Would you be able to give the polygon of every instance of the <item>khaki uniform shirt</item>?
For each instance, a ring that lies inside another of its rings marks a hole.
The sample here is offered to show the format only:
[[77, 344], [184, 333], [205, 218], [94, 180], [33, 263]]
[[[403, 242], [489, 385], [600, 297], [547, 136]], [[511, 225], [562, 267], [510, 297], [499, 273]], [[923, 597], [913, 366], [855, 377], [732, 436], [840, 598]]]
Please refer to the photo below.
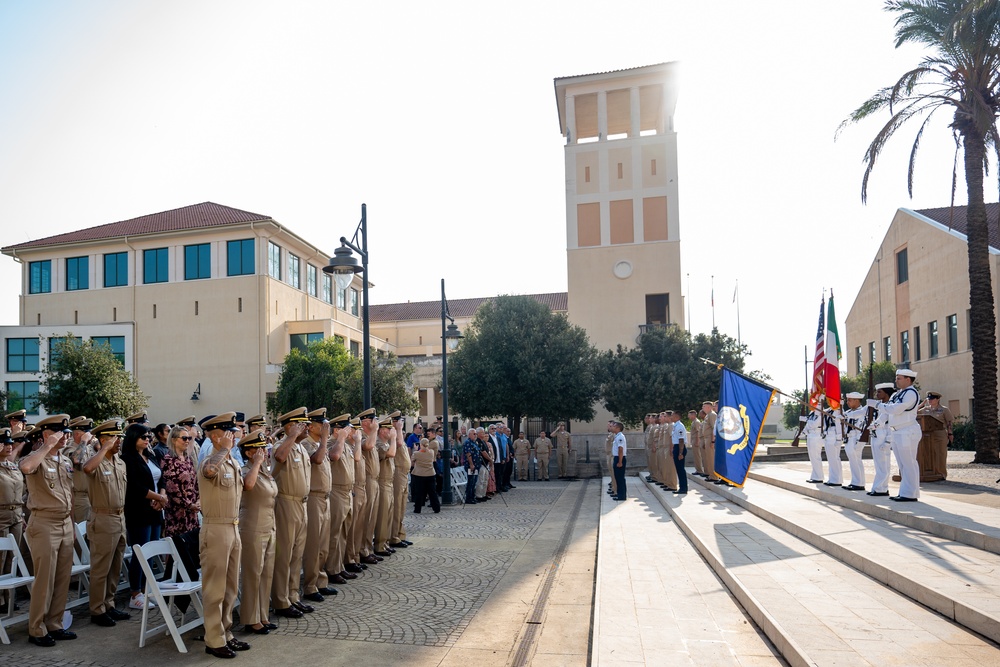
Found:
[[381, 463], [377, 446], [369, 450], [363, 450], [362, 455], [365, 465], [367, 479], [373, 479], [378, 480], [380, 476]]
[[[351, 486], [355, 485], [356, 473], [355, 461], [353, 459], [353, 448], [351, 443], [345, 441], [343, 449], [339, 460], [331, 462], [332, 481], [334, 485], [341, 486]], [[362, 485], [364, 477], [362, 472]], [[363, 467], [363, 458], [361, 463]]]
[[279, 493], [295, 498], [305, 498], [310, 490], [311, 480], [311, 466], [308, 459], [308, 455], [302, 443], [295, 443], [290, 449], [284, 462], [275, 461], [272, 470], [272, 474], [277, 486]]
[[[320, 463], [315, 463], [310, 460], [310, 482], [309, 491], [321, 494], [325, 493], [329, 494], [332, 488], [332, 476], [330, 462], [328, 456], [324, 456]], [[317, 452], [321, 444], [308, 437], [301, 442], [310, 458]]]
[[656, 445], [657, 451], [664, 447], [668, 452], [672, 451], [673, 441], [672, 443], [673, 423], [658, 424]]
[[696, 417], [692, 421], [689, 430], [689, 444], [693, 447], [700, 446], [702, 435], [701, 431], [702, 429], [702, 421]]
[[365, 487], [367, 474], [366, 471], [366, 460], [363, 451], [360, 459], [352, 461], [354, 476], [354, 488], [362, 491]]
[[559, 448], [568, 448], [570, 445], [570, 433], [566, 431], [557, 431], [554, 435], [556, 443]]
[[514, 452], [515, 456], [525, 456], [529, 454], [531, 446], [530, 442], [526, 439], [516, 439], [513, 444]]
[[[278, 491], [278, 486], [270, 471], [262, 464], [258, 472], [256, 481], [251, 489], [243, 489], [242, 499], [239, 518], [242, 530], [261, 532], [269, 532], [275, 528], [275, 516], [274, 511], [275, 501]], [[244, 478], [252, 466], [248, 465], [241, 470]]]
[[394, 459], [395, 477], [405, 479], [408, 475], [412, 466], [409, 447], [404, 444], [397, 443], [397, 447]]
[[394, 474], [394, 460], [388, 457], [388, 452], [390, 445], [387, 441], [376, 440], [375, 450], [378, 454], [379, 466], [378, 478], [380, 485], [391, 486]]
[[21, 523], [23, 515], [23, 503], [25, 486], [24, 477], [20, 471], [16, 462], [3, 460], [0, 464], [0, 531]]
[[105, 456], [92, 475], [88, 476], [89, 497], [92, 509], [99, 510], [121, 511], [124, 507], [126, 487], [126, 465], [117, 454], [110, 454]]
[[714, 436], [717, 419], [717, 415], [714, 411], [706, 415], [706, 418], [701, 423], [702, 430], [701, 439], [702, 446], [708, 446], [714, 444]]
[[536, 454], [543, 455], [549, 455], [552, 450], [552, 442], [548, 437], [544, 438], [538, 437], [534, 442], [534, 447], [536, 451]]
[[928, 430], [947, 430], [950, 434], [954, 418], [949, 408], [940, 405], [936, 408], [926, 407], [919, 410], [918, 416], [929, 416], [941, 424], [939, 425]]
[[31, 474], [25, 475], [28, 497], [27, 505], [29, 510], [40, 515], [45, 514], [57, 514], [64, 517], [69, 515], [72, 509], [73, 495], [72, 466], [68, 458], [60, 454], [53, 457], [47, 455]]
[[231, 456], [225, 456], [218, 465], [218, 473], [215, 477], [210, 479], [204, 476], [204, 469], [209, 459], [205, 459], [199, 467], [198, 476], [198, 481], [201, 510], [205, 520], [216, 519], [225, 521], [232, 520], [234, 524], [238, 523], [243, 487], [242, 472], [237, 463]]
[[73, 443], [64, 448], [62, 454], [69, 458], [72, 463], [74, 471], [73, 476], [75, 493], [79, 494], [89, 494], [89, 485], [87, 476], [83, 470], [83, 466], [96, 452], [92, 445], [93, 439], [88, 442], [79, 444]]

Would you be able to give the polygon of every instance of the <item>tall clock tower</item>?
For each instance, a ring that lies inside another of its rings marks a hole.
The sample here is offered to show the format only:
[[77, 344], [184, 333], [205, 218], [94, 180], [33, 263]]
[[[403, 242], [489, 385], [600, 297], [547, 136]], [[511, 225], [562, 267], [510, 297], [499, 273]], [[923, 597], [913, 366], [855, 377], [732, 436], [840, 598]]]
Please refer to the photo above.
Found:
[[664, 63], [631, 69], [559, 78], [554, 80], [561, 132], [565, 139], [567, 256], [568, 262], [568, 314], [570, 321], [586, 329], [593, 344], [600, 350], [635, 346], [638, 335], [649, 328], [685, 325], [681, 289], [677, 156], [677, 136], [673, 126], [678, 84], [678, 63]]

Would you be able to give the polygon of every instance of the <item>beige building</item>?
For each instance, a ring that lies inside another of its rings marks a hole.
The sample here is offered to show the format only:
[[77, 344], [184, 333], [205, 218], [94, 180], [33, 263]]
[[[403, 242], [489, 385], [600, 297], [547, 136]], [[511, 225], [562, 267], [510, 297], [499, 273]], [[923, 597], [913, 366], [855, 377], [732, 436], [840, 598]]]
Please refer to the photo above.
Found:
[[[1, 251], [23, 265], [18, 328], [5, 328], [4, 388], [35, 390], [52, 336], [104, 336], [150, 397], [150, 419], [172, 421], [192, 413], [202, 415], [230, 410], [264, 412], [267, 393], [274, 392], [283, 359], [290, 349], [320, 338], [339, 337], [357, 355], [360, 351], [360, 277], [347, 290], [339, 291], [322, 269], [330, 256], [269, 217], [208, 202], [5, 247]], [[29, 408], [35, 407], [29, 391], [21, 396]], [[385, 350], [385, 345], [376, 340], [373, 345]]]
[[[844, 353], [847, 374], [855, 375], [870, 361], [889, 361], [916, 370], [921, 393], [931, 390], [942, 392], [944, 402], [955, 415], [972, 416], [972, 360], [969, 327], [969, 285], [965, 206], [912, 211], [901, 207], [894, 217], [847, 317]], [[1000, 234], [997, 227], [1000, 204], [989, 204], [991, 268], [994, 294], [1000, 279]]]

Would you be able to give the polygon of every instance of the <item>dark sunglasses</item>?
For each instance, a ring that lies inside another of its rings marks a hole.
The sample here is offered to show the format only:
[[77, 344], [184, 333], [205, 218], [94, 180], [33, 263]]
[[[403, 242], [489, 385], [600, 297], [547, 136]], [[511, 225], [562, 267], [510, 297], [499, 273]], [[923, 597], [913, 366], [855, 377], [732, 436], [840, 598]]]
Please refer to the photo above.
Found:
[[192, 436], [179, 436], [179, 440], [180, 439], [185, 442], [188, 442], [194, 439]]
[[150, 440], [152, 435], [148, 434], [143, 434], [145, 435], [141, 435], [137, 436], [137, 439]]

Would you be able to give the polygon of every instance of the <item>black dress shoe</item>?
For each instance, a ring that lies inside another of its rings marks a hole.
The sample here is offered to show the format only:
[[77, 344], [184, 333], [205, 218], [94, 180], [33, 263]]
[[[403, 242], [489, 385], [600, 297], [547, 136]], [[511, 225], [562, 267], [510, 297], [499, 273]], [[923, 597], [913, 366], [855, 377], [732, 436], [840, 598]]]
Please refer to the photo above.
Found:
[[270, 622], [265, 622], [267, 623], [263, 623], [263, 626], [269, 630], [274, 630], [278, 629], [278, 625]]
[[[328, 577], [329, 581], [336, 584], [343, 585], [347, 583], [347, 580], [339, 574], [336, 574]], [[320, 591], [325, 595], [331, 595], [336, 594], [336, 590], [331, 588], [326, 589], [333, 592], [328, 593], [324, 591]]]
[[[338, 593], [337, 589], [327, 586], [319, 589], [320, 593], [325, 596], [330, 596], [337, 595]], [[339, 579], [339, 575], [333, 575]], [[335, 583], [347, 583], [338, 581]]]
[[912, 498], [900, 496], [891, 497], [891, 500], [899, 502], [916, 502], [919, 500], [916, 498]]
[[74, 640], [77, 638], [77, 634], [71, 631], [63, 629], [55, 630], [49, 632], [49, 636], [53, 639], [57, 641]]
[[377, 555], [372, 556], [374, 557], [376, 563], [381, 563], [384, 561], [384, 557]]
[[842, 488], [851, 491], [864, 491], [865, 487], [863, 486], [855, 485], [851, 484], [853, 485], [842, 486]]
[[130, 614], [126, 612], [120, 611], [117, 609], [112, 607], [107, 610], [105, 614], [115, 621], [125, 620], [130, 619]]
[[266, 635], [270, 632], [269, 628], [262, 624], [262, 628], [255, 628], [251, 625], [244, 625], [242, 630], [246, 633], [251, 633], [261, 635]]
[[396, 549], [391, 546], [387, 545], [386, 549], [390, 554], [394, 554], [396, 551]]
[[319, 591], [307, 594], [302, 595], [303, 599], [315, 602], [322, 602], [326, 599]]
[[31, 643], [41, 647], [51, 647], [55, 646], [55, 640], [48, 634], [41, 637], [29, 636], [28, 639], [29, 643]]
[[231, 659], [236, 657], [236, 653], [226, 645], [218, 648], [205, 647], [205, 652], [208, 654], [218, 658]]
[[869, 491], [866, 495], [876, 497], [889, 496], [889, 492], [888, 491], [882, 492]]
[[345, 566], [345, 570], [349, 573], [355, 573], [355, 574], [363, 572], [364, 568], [360, 564], [356, 563], [350, 563]]
[[513, 485], [509, 485], [508, 488], [511, 489], [516, 489], [517, 487]]
[[374, 552], [376, 556], [376, 557], [387, 558], [385, 557], [389, 557], [393, 554], [389, 551], [376, 551]]
[[408, 545], [406, 543], [402, 542], [394, 542], [396, 543], [391, 543], [388, 545], [392, 548], [396, 549], [401, 548], [405, 549]]
[[824, 482], [825, 487], [826, 486], [833, 487], [838, 487], [842, 485], [838, 483]]
[[91, 615], [91, 623], [103, 627], [113, 627], [116, 625], [116, 621], [110, 617], [107, 613], [103, 613], [96, 615]]
[[300, 610], [293, 606], [286, 608], [275, 608], [274, 613], [278, 616], [289, 618], [300, 618], [304, 615]]
[[358, 578], [357, 574], [344, 570], [339, 573], [339, 576], [346, 580], [353, 580]]
[[[376, 564], [379, 562], [374, 555], [368, 554], [370, 555], [365, 556], [361, 559], [363, 564]], [[364, 569], [368, 569], [362, 564], [361, 567]]]
[[807, 478], [806, 483], [822, 483], [822, 480], [814, 479], [808, 479]]
[[292, 602], [292, 607], [303, 613], [312, 613], [316, 610], [310, 605], [305, 604], [300, 601]]
[[413, 546], [414, 543], [410, 541], [406, 540], [402, 540], [402, 542], [408, 546]]
[[232, 638], [227, 643], [227, 647], [234, 651], [247, 651], [251, 649], [251, 644]]

